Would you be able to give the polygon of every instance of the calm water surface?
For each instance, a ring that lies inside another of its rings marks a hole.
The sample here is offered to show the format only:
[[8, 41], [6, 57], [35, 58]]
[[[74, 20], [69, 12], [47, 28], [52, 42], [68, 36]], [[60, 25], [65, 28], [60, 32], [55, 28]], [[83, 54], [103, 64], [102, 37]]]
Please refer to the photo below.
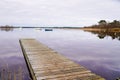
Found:
[[74, 61], [81, 65], [82, 65], [89, 69], [93, 72], [107, 79], [108, 80], [114, 80], [118, 77], [120, 77], [120, 50], [120, 42], [118, 39], [114, 39], [114, 40], [110, 37], [108, 36], [103, 39], [98, 38], [97, 35], [98, 34], [93, 34], [89, 32], [85, 32], [81, 30], [62, 29], [53, 29], [53, 31], [44, 31], [44, 29], [40, 30], [32, 29], [15, 29], [11, 31], [3, 31], [5, 30], [0, 31], [0, 70], [1, 72], [4, 68], [9, 70], [15, 72], [20, 69], [22, 70], [23, 78], [25, 80], [29, 80], [29, 74], [27, 68], [25, 64], [24, 58], [20, 47], [19, 40], [21, 38], [34, 38], [53, 49], [61, 54]]

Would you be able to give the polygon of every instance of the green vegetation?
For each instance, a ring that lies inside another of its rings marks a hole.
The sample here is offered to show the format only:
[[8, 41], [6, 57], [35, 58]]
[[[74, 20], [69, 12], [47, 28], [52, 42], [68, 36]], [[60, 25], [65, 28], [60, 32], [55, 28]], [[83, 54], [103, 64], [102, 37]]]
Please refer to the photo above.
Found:
[[[113, 22], [108, 22], [105, 20], [100, 20], [98, 23], [98, 25], [94, 25], [90, 26], [89, 27], [90, 28], [120, 28], [120, 21], [116, 20], [111, 21]], [[88, 27], [86, 27], [84, 28], [88, 28]]]
[[3, 31], [13, 31], [14, 27], [12, 26], [7, 25], [5, 26], [0, 26], [0, 30]]
[[83, 30], [89, 32], [90, 32], [97, 35], [98, 38], [99, 36], [99, 39], [103, 39], [108, 36], [109, 36], [113, 39], [117, 39], [120, 40], [120, 21], [115, 20], [111, 22], [107, 22], [106, 20], [100, 20], [98, 23], [98, 25], [93, 25], [88, 27], [84, 27]]

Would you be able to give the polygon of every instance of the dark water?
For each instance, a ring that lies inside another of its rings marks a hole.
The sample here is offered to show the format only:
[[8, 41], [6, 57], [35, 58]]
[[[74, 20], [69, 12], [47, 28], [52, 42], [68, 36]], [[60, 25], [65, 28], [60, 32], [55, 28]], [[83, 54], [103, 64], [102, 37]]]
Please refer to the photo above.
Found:
[[112, 39], [109, 35], [101, 39], [98, 36], [98, 34], [94, 34], [89, 32], [85, 32], [81, 30], [62, 29], [53, 29], [53, 31], [44, 31], [44, 29], [40, 30], [32, 29], [16, 29], [12, 30], [4, 30], [0, 31], [0, 70], [1, 70], [5, 67], [10, 68], [8, 69], [14, 71], [19, 69], [20, 66], [22, 69], [23, 76], [24, 80], [29, 80], [29, 74], [26, 66], [25, 63], [20, 46], [19, 41], [20, 38], [34, 38], [38, 40], [44, 44], [48, 46], [61, 54], [78, 63], [81, 65], [82, 65], [89, 69], [95, 73], [107, 79], [108, 80], [114, 80], [118, 77], [120, 77], [120, 50], [120, 42], [118, 38]]

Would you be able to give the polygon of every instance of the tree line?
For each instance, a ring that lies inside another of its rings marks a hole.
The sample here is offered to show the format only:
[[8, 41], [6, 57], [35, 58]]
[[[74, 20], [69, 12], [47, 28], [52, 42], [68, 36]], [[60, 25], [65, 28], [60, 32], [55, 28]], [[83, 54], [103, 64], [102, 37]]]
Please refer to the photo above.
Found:
[[97, 25], [93, 25], [88, 27], [95, 28], [120, 28], [120, 21], [116, 20], [111, 21], [113, 22], [108, 22], [105, 20], [100, 20]]

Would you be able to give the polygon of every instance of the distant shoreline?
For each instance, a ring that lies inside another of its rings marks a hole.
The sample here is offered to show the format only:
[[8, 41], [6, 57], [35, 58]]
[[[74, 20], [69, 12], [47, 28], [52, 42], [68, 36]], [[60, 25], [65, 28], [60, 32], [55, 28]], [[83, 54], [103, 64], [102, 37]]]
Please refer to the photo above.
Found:
[[89, 27], [0, 27], [1, 28], [47, 28], [60, 29], [74, 29], [78, 30], [91, 31], [105, 31], [116, 32], [120, 32], [120, 28], [107, 28], [101, 27], [103, 28], [97, 27], [96, 28], [94, 27], [95, 28]]
[[82, 30], [87, 31], [103, 31], [116, 32], [120, 32], [120, 28], [93, 28], [87, 27], [85, 28], [81, 28]]
[[72, 29], [80, 29], [84, 27], [0, 27], [1, 28], [57, 28], [62, 29], [60, 28]]

